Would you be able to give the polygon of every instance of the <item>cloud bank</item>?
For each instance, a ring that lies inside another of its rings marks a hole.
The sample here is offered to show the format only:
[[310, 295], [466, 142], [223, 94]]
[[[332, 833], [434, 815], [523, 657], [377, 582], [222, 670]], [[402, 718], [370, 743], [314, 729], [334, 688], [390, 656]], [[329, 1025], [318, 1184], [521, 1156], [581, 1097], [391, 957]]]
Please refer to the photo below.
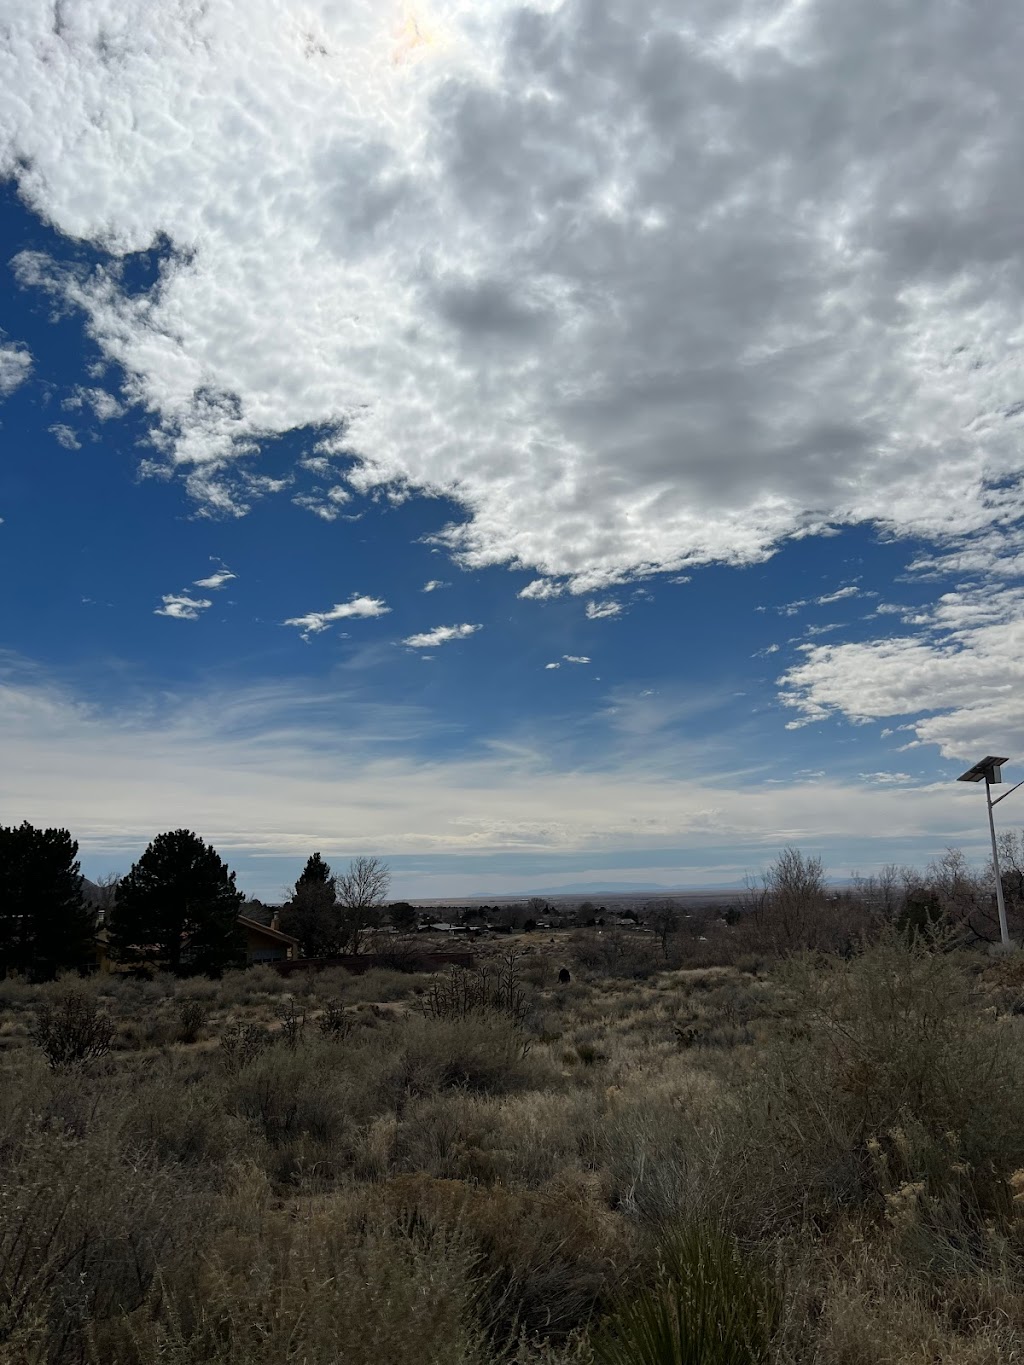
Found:
[[[559, 760], [553, 746], [502, 743], [498, 735], [463, 757], [415, 751], [438, 723], [422, 706], [377, 704], [355, 694], [281, 682], [230, 688], [185, 700], [168, 692], [121, 704], [114, 716], [41, 675], [0, 658], [0, 725], [10, 738], [0, 776], [0, 804], [36, 824], [68, 826], [82, 842], [83, 853], [122, 868], [162, 829], [188, 826], [210, 838], [225, 856], [239, 853], [304, 859], [317, 847], [347, 856], [367, 852], [422, 855], [424, 870], [433, 858], [465, 858], [466, 890], [481, 884], [471, 860], [498, 852], [571, 855], [583, 867], [587, 854], [623, 850], [731, 850], [721, 870], [722, 879], [737, 885], [746, 866], [768, 861], [782, 842], [809, 842], [816, 848], [862, 840], [923, 841], [926, 856], [944, 843], [983, 837], [977, 823], [976, 793], [945, 783], [897, 791], [874, 785], [815, 779], [767, 785], [725, 781], [711, 754], [703, 765], [667, 749], [662, 733], [651, 739], [665, 763], [653, 767], [633, 732], [618, 755], [605, 748], [587, 764]], [[878, 848], [879, 861], [889, 861], [888, 847]], [[440, 862], [452, 886], [452, 865]], [[690, 774], [680, 786], [680, 767]]]
[[[417, 11], [418, 43], [402, 45], [398, 0], [310, 1], [297, 9], [266, 0], [163, 6], [144, 0], [85, 0], [59, 8], [6, 2], [0, 33], [0, 165], [32, 207], [65, 234], [105, 245], [112, 264], [93, 272], [24, 253], [17, 265], [25, 287], [50, 289], [83, 310], [98, 344], [128, 375], [124, 399], [143, 405], [160, 451], [209, 511], [244, 508], [244, 475], [264, 438], [302, 427], [335, 430], [352, 469], [310, 508], [330, 520], [349, 494], [381, 487], [447, 493], [467, 514], [441, 538], [466, 565], [518, 564], [542, 575], [527, 595], [597, 591], [631, 576], [713, 561], [753, 562], [786, 538], [844, 523], [875, 522], [897, 534], [934, 538], [1004, 524], [1024, 511], [1020, 343], [1024, 280], [1020, 240], [1019, 3], [991, 0], [980, 9], [946, 0], [697, 1], [684, 7], [646, 0], [521, 4], [508, 0], [440, 0]], [[165, 242], [158, 284], [146, 295], [128, 291], [118, 258]], [[5, 354], [3, 374], [17, 377], [24, 363]]]

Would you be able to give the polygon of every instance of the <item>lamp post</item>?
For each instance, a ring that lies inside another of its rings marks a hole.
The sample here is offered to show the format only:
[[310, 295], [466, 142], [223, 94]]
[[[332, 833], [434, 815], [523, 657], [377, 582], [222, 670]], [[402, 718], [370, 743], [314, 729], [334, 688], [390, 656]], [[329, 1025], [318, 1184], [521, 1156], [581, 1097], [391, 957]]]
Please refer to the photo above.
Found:
[[1006, 949], [1010, 946], [993, 813], [994, 806], [1024, 784], [1023, 780], [994, 800], [991, 795], [991, 786], [1002, 783], [1001, 766], [1009, 760], [1003, 757], [987, 756], [958, 777], [958, 781], [977, 783], [984, 779], [990, 833], [1000, 933], [1002, 946]]

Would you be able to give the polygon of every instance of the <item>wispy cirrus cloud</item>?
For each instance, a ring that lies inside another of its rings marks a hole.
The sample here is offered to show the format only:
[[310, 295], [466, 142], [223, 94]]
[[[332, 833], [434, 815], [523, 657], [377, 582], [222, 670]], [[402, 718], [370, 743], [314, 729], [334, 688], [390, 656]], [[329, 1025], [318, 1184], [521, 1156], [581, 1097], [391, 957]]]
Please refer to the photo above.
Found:
[[429, 631], [411, 635], [403, 639], [402, 643], [411, 648], [417, 649], [430, 648], [456, 640], [467, 638], [482, 629], [481, 624], [460, 624], [449, 626], [439, 626]]
[[776, 609], [782, 614], [792, 616], [808, 606], [817, 606], [828, 605], [841, 601], [861, 596], [877, 596], [873, 593], [864, 594], [856, 584], [848, 584], [834, 591], [812, 598], [800, 599], [786, 603]]
[[307, 640], [313, 635], [323, 632], [332, 624], [338, 621], [350, 619], [367, 619], [379, 617], [392, 611], [383, 599], [355, 594], [348, 602], [333, 605], [330, 609], [322, 612], [311, 612], [301, 616], [286, 619], [282, 624], [298, 628], [303, 639]]
[[[606, 752], [582, 766], [572, 754], [560, 763], [556, 746], [529, 748], [492, 736], [469, 755], [415, 750], [437, 721], [423, 706], [385, 704], [323, 684], [267, 682], [184, 697], [169, 690], [104, 708], [31, 668], [15, 668], [0, 658], [0, 728], [9, 739], [0, 775], [0, 804], [39, 825], [70, 826], [91, 863], [124, 870], [158, 829], [196, 825], [198, 792], [202, 792], [202, 832], [235, 866], [243, 855], [251, 860], [241, 886], [271, 895], [284, 879], [268, 860], [287, 857], [301, 866], [311, 847], [321, 847], [332, 861], [367, 851], [415, 860], [404, 894], [423, 894], [424, 882], [470, 894], [481, 885], [481, 856], [510, 851], [528, 856], [496, 886], [537, 885], [530, 854], [566, 853], [577, 872], [608, 850], [664, 849], [670, 867], [714, 846], [717, 880], [737, 886], [746, 868], [775, 856], [781, 826], [793, 840], [811, 837], [827, 856], [829, 839], [891, 840], [904, 858], [901, 843], [932, 830], [925, 855], [977, 825], [974, 793], [943, 784], [914, 787], [912, 800], [903, 785], [801, 778], [764, 786], [722, 775], [720, 749], [698, 766], [675, 755], [662, 769], [637, 758], [646, 732], [661, 755], [667, 746], [659, 718], [628, 726], [623, 758]], [[146, 754], [146, 781], [139, 780], [139, 753]], [[877, 860], [892, 860], [884, 843]], [[683, 865], [674, 879], [692, 879]]]
[[610, 599], [601, 601], [593, 600], [587, 603], [585, 611], [588, 620], [608, 619], [620, 615], [623, 610], [622, 603]]
[[193, 586], [209, 590], [217, 590], [223, 587], [230, 581], [236, 579], [237, 575], [223, 564], [209, 576], [194, 581]]

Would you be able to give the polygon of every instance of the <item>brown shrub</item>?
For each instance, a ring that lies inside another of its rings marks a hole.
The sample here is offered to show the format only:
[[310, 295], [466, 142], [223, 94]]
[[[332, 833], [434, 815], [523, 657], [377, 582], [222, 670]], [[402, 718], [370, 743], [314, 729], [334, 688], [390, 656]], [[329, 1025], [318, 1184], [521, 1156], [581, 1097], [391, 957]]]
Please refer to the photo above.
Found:
[[379, 1197], [385, 1208], [434, 1228], [462, 1231], [479, 1254], [479, 1269], [485, 1284], [485, 1318], [495, 1342], [513, 1339], [520, 1329], [559, 1341], [587, 1322], [635, 1259], [634, 1240], [625, 1221], [604, 1207], [599, 1180], [581, 1173], [566, 1173], [536, 1191], [515, 1191], [499, 1186], [484, 1188], [466, 1183], [413, 1175], [396, 1177], [381, 1189]]

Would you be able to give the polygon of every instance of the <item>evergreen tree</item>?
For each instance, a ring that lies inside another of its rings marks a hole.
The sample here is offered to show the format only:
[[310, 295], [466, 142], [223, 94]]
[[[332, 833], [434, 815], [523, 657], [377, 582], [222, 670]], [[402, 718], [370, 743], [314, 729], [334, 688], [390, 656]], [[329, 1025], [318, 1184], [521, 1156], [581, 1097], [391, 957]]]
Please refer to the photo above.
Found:
[[235, 876], [212, 848], [193, 832], [182, 829], [158, 835], [119, 884], [116, 901], [108, 921], [111, 953], [120, 961], [142, 963], [178, 974], [193, 972], [217, 975], [227, 967], [245, 964], [245, 947], [237, 922], [244, 895], [235, 887]]
[[293, 894], [282, 914], [282, 928], [298, 940], [301, 954], [306, 957], [335, 956], [340, 950], [340, 926], [335, 879], [328, 864], [323, 860], [320, 853], [316, 852], [308, 859], [303, 871], [295, 884]]
[[11, 970], [22, 972], [36, 980], [52, 979], [61, 968], [81, 968], [94, 963], [94, 915], [84, 903], [77, 844], [66, 829], [39, 829], [26, 822], [17, 827], [0, 827], [0, 976]]

